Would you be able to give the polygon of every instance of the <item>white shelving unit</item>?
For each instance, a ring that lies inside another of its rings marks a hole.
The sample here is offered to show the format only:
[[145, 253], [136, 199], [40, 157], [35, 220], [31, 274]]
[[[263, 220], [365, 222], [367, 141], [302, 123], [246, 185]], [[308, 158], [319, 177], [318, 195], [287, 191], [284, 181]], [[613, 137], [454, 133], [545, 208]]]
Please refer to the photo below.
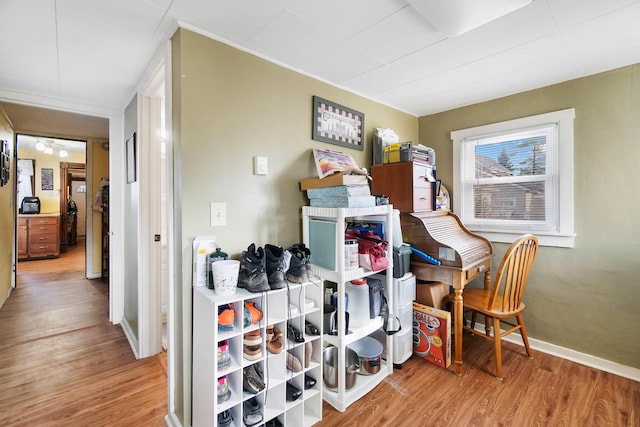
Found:
[[[232, 426], [238, 427], [243, 426], [243, 403], [254, 396], [262, 406], [263, 420], [259, 426], [274, 418], [278, 418], [284, 426], [311, 426], [322, 419], [322, 283], [307, 282], [303, 284], [289, 284], [288, 288], [260, 293], [252, 293], [240, 288], [232, 296], [219, 296], [212, 290], [202, 287], [194, 288], [193, 357], [193, 427], [218, 426], [218, 415], [228, 409], [233, 417]], [[243, 390], [243, 369], [253, 364], [259, 364], [264, 373], [265, 389], [255, 395]], [[260, 330], [262, 341], [262, 355], [259, 359], [250, 361], [243, 357], [243, 335], [256, 329]], [[274, 324], [285, 335], [280, 338], [284, 349], [278, 354], [271, 354], [266, 348], [266, 327]], [[312, 342], [312, 353], [309, 367], [304, 367], [305, 343], [296, 343], [287, 339], [287, 321], [304, 334], [305, 342]], [[221, 332], [218, 328], [218, 308], [231, 303], [235, 311], [233, 330]], [[244, 327], [244, 302], [253, 302], [264, 313], [261, 321]], [[226, 339], [229, 343], [231, 366], [218, 370], [218, 342]], [[218, 403], [218, 379], [225, 375], [232, 395], [228, 400]], [[304, 366], [301, 372], [292, 372], [285, 367], [287, 350], [295, 355]], [[293, 402], [286, 399], [286, 384], [288, 380], [303, 392], [302, 396]], [[306, 335], [305, 330], [305, 319], [321, 330], [321, 335]], [[308, 390], [304, 390], [305, 374], [317, 380], [315, 385]], [[305, 308], [306, 298], [314, 302], [314, 308]], [[290, 309], [295, 306], [297, 313]]]
[[[314, 258], [313, 249], [311, 259], [312, 271], [322, 279], [337, 283], [338, 301], [337, 315], [338, 323], [338, 335], [323, 334], [324, 345], [332, 345], [338, 348], [338, 387], [336, 391], [324, 387], [322, 393], [324, 400], [343, 413], [349, 405], [355, 402], [377, 386], [385, 377], [393, 373], [393, 364], [391, 359], [381, 361], [381, 368], [376, 375], [357, 375], [355, 383], [351, 389], [345, 389], [345, 362], [346, 346], [379, 330], [383, 324], [381, 316], [371, 320], [366, 326], [358, 328], [349, 328], [350, 333], [346, 335], [344, 326], [345, 322], [345, 291], [346, 283], [352, 280], [370, 276], [377, 273], [360, 268], [345, 270], [345, 251], [344, 238], [346, 221], [352, 218], [356, 219], [381, 220], [385, 223], [385, 241], [393, 242], [393, 209], [392, 205], [364, 208], [318, 208], [305, 206], [302, 210], [303, 220], [303, 242], [310, 247], [310, 221], [317, 220], [335, 224], [333, 228], [335, 235], [333, 239], [335, 254], [335, 269], [328, 269], [313, 264]], [[386, 253], [389, 260], [386, 277], [387, 298], [389, 310], [393, 311], [393, 257], [390, 249]], [[386, 346], [388, 354], [393, 354], [393, 341], [391, 336], [386, 336]]]

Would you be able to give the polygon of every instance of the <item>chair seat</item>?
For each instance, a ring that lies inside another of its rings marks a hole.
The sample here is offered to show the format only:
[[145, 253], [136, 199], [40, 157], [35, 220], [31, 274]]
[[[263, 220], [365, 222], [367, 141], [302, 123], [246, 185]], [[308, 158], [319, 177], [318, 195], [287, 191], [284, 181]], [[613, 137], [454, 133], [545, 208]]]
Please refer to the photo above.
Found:
[[465, 308], [471, 309], [487, 315], [491, 317], [502, 318], [508, 318], [513, 317], [522, 312], [525, 308], [525, 304], [521, 303], [515, 310], [509, 311], [503, 311], [498, 307], [502, 307], [502, 296], [498, 294], [494, 305], [497, 309], [487, 310], [490, 293], [484, 289], [478, 288], [470, 288], [463, 291], [463, 303]]

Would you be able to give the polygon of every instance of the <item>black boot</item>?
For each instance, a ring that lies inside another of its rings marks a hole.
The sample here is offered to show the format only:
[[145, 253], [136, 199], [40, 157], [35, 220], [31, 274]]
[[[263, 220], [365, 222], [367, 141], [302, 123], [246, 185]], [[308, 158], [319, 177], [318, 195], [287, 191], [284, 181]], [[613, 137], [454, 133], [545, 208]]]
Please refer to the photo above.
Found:
[[266, 264], [266, 257], [262, 247], [256, 248], [254, 242], [249, 246], [247, 251], [243, 251], [238, 280], [238, 287], [247, 289], [250, 292], [256, 293], [270, 290], [267, 275], [265, 270]]
[[268, 282], [271, 289], [283, 289], [286, 285], [285, 274], [284, 248], [270, 244], [266, 244], [264, 249], [266, 257], [266, 270], [268, 278]]

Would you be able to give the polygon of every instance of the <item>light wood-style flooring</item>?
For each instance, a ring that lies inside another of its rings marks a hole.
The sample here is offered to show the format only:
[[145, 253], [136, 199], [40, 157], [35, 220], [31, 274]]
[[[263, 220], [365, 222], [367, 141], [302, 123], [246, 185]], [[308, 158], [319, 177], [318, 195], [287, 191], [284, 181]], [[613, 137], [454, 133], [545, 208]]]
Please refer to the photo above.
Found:
[[[161, 357], [135, 360], [122, 330], [108, 322], [108, 287], [105, 281], [83, 279], [83, 260], [79, 266], [71, 260], [73, 249], [58, 260], [20, 262], [18, 288], [0, 311], [0, 426], [161, 426], [166, 412], [167, 390], [165, 369]], [[532, 359], [527, 359], [522, 348], [511, 343], [503, 343], [504, 382], [494, 379], [493, 344], [480, 338], [464, 335], [464, 368], [462, 377], [413, 356], [375, 389], [341, 413], [324, 402], [322, 426], [606, 426], [616, 427], [640, 426], [640, 383], [537, 352]]]
[[0, 311], [0, 426], [163, 426], [167, 399], [166, 369], [158, 357], [136, 360], [121, 328], [108, 322], [108, 284], [106, 280], [84, 280], [84, 252], [81, 244], [72, 248], [58, 259], [27, 261], [18, 263], [17, 287]]

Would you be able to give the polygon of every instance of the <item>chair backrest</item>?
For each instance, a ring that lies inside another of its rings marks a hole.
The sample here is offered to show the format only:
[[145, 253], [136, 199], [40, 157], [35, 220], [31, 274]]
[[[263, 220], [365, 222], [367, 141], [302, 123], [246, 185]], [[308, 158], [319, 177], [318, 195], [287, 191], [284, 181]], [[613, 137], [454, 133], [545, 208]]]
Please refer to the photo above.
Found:
[[[488, 303], [488, 308], [494, 310], [499, 310], [505, 312], [510, 312], [516, 310], [521, 304], [531, 268], [535, 259], [538, 248], [538, 239], [534, 236], [530, 234], [525, 234], [517, 239], [509, 248], [504, 255], [493, 282], [490, 297]], [[501, 300], [498, 296], [502, 296]]]

